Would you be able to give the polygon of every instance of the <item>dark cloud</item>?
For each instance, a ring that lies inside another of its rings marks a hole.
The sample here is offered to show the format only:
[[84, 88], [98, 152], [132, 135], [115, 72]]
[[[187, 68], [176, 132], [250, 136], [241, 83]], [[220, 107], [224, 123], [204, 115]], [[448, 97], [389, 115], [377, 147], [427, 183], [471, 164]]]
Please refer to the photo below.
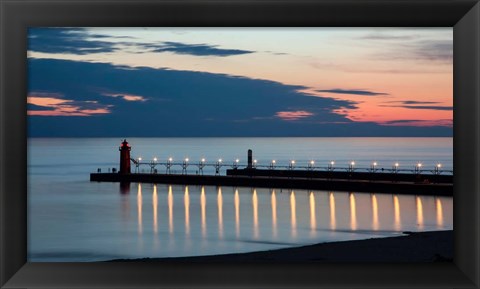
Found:
[[366, 90], [354, 90], [342, 89], [336, 88], [338, 89], [322, 90], [316, 90], [319, 92], [331, 93], [338, 94], [349, 94], [356, 95], [369, 96], [388, 95], [388, 93], [379, 92], [375, 92]]
[[30, 28], [28, 35], [28, 50], [33, 52], [54, 53], [63, 53], [84, 55], [88, 54], [97, 53], [113, 52], [127, 48], [141, 49], [140, 53], [149, 52], [170, 52], [178, 54], [182, 54], [200, 56], [219, 56], [221, 57], [254, 53], [254, 51], [235, 49], [224, 49], [214, 45], [202, 44], [187, 44], [175, 42], [141, 43], [124, 41], [118, 42], [103, 41], [106, 39], [128, 39], [133, 38], [128, 36], [113, 36], [98, 34], [89, 34], [85, 28]]
[[409, 100], [407, 101], [386, 101], [383, 103], [399, 103], [404, 105], [408, 105], [425, 104], [437, 104], [441, 102], [427, 101], [413, 101]]
[[[64, 112], [74, 107], [77, 116], [73, 117], [64, 113], [48, 117], [30, 114], [28, 118], [29, 136], [56, 137], [118, 137], [122, 136], [155, 137], [237, 136], [256, 137], [281, 136], [285, 137], [308, 136], [452, 136], [452, 128], [439, 126], [421, 127], [394, 126], [390, 127], [370, 122], [354, 122], [342, 114], [333, 112], [355, 108], [355, 102], [315, 96], [300, 92], [307, 88], [300, 86], [286, 85], [278, 82], [219, 74], [138, 67], [133, 71], [109, 64], [47, 59], [29, 59], [29, 82], [28, 90], [31, 95], [41, 92], [46, 97], [49, 91], [53, 98], [61, 98], [69, 101]], [[279, 112], [302, 113], [305, 117], [285, 120], [277, 116]], [[127, 101], [124, 96], [141, 96], [147, 101]], [[114, 97], [105, 95], [106, 90], [111, 95], [119, 95], [124, 97]], [[101, 108], [108, 108], [108, 113], [102, 113]]]
[[453, 40], [436, 40], [428, 41], [424, 41], [418, 42], [416, 47], [414, 51], [414, 56], [419, 59], [434, 61], [448, 62], [452, 62], [453, 58]]
[[402, 107], [410, 109], [421, 109], [436, 110], [440, 110], [449, 111], [453, 110], [453, 106], [420, 106], [404, 105], [406, 106], [402, 106]]
[[424, 105], [380, 105], [383, 107], [397, 107], [411, 109], [419, 109], [432, 110], [451, 111], [453, 110], [453, 106], [442, 106]]
[[421, 40], [403, 43], [398, 44], [396, 49], [391, 49], [387, 51], [375, 54], [372, 58], [383, 60], [412, 60], [423, 61], [431, 63], [444, 63], [451, 64], [453, 59], [453, 39], [443, 40], [438, 39], [436, 40]]
[[28, 50], [30, 51], [48, 53], [64, 53], [86, 55], [84, 54], [111, 52], [118, 50], [112, 42], [97, 40], [106, 37], [102, 35], [89, 35], [84, 28], [30, 28], [28, 35]]
[[382, 122], [383, 125], [390, 126], [404, 126], [406, 125], [421, 126], [429, 128], [444, 127], [450, 127], [450, 129], [453, 125], [453, 121], [450, 119], [427, 120], [408, 119], [410, 120], [398, 120], [386, 121]]
[[247, 54], [254, 53], [254, 51], [243, 50], [235, 49], [230, 49], [216, 48], [219, 46], [204, 44], [187, 44], [176, 42], [163, 42], [160, 44], [143, 44], [142, 46], [147, 49], [154, 52], [170, 52], [178, 54], [185, 54], [199, 56], [218, 56], [222, 57], [229, 56]]

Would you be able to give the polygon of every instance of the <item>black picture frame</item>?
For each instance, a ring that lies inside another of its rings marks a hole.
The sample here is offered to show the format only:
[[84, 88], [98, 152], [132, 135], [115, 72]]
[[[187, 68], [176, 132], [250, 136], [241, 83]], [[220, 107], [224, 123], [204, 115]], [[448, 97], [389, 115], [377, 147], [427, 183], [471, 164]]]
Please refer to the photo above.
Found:
[[[268, 0], [244, 1], [226, 0], [170, 1], [120, 0], [114, 1], [0, 0], [1, 42], [0, 67], [1, 71], [0, 124], [0, 288], [197, 288], [306, 288], [373, 287], [386, 288], [480, 288], [479, 211], [480, 89], [480, 3], [475, 0], [345, 0], [330, 1], [293, 0], [273, 1]], [[217, 26], [268, 27], [276, 26], [289, 27], [319, 26], [336, 27], [432, 27], [437, 26], [454, 27], [454, 220], [455, 248], [454, 262], [449, 263], [411, 264], [243, 264], [117, 263], [27, 263], [27, 139], [26, 129], [27, 61], [26, 54], [27, 28], [33, 26], [80, 26], [84, 27], [131, 26], [163, 27], [168, 26], [198, 27]]]

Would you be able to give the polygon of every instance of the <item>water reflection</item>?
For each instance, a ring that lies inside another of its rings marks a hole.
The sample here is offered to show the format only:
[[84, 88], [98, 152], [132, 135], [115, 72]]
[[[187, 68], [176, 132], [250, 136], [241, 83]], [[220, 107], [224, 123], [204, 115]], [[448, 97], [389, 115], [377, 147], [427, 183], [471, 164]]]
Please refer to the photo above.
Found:
[[169, 233], [172, 234], [173, 232], [174, 227], [173, 214], [174, 199], [173, 198], [172, 186], [170, 184], [168, 187], [168, 202], [169, 220]]
[[205, 188], [203, 185], [201, 188], [200, 202], [201, 210], [201, 224], [202, 236], [205, 237], [206, 233], [206, 203]]
[[419, 229], [423, 229], [424, 222], [423, 211], [423, 207], [421, 198], [418, 196], [416, 196], [416, 200], [417, 218], [417, 222]]
[[218, 216], [218, 223], [219, 237], [222, 238], [223, 238], [223, 202], [222, 191], [221, 187], [218, 187], [217, 198]]
[[137, 200], [137, 214], [138, 226], [138, 230], [139, 234], [141, 234], [143, 230], [142, 211], [142, 190], [140, 182], [138, 185]]
[[292, 235], [294, 238], [297, 234], [297, 228], [296, 209], [296, 204], [295, 193], [292, 189], [290, 196], [291, 217], [291, 223]]
[[235, 189], [234, 199], [235, 215], [236, 233], [237, 238], [239, 237], [240, 233], [240, 202], [238, 189]]
[[373, 194], [371, 195], [372, 211], [372, 225], [374, 230], [378, 230], [379, 228], [378, 210], [378, 206], [377, 199], [375, 194]]
[[185, 186], [184, 200], [185, 214], [185, 232], [187, 235], [190, 234], [190, 202], [189, 191], [189, 187], [187, 186]]
[[310, 215], [310, 225], [311, 231], [312, 233], [316, 232], [316, 221], [315, 202], [315, 197], [313, 192], [311, 191], [309, 194]]
[[130, 187], [131, 183], [129, 182], [120, 182], [120, 193], [123, 194], [129, 194], [130, 192]]
[[[123, 196], [120, 205], [122, 209], [120, 217], [126, 218], [129, 198], [137, 203], [137, 207], [131, 207], [131, 221], [119, 220], [123, 227], [128, 227], [131, 223], [134, 233], [138, 228], [138, 249], [144, 249], [146, 244], [150, 244], [157, 253], [163, 250], [202, 250], [210, 248], [215, 244], [219, 246], [230, 246], [225, 244], [234, 242], [236, 247], [244, 250], [247, 243], [254, 247], [258, 245], [286, 243], [305, 244], [323, 241], [335, 241], [347, 238], [374, 238], [379, 230], [390, 231], [410, 230], [415, 231], [424, 229], [426, 223], [435, 228], [452, 229], [451, 214], [445, 213], [452, 210], [452, 200], [448, 198], [411, 196], [403, 195], [401, 204], [397, 195], [332, 192], [292, 190], [278, 195], [276, 189], [262, 190], [243, 188], [234, 188], [232, 198], [227, 194], [227, 201], [223, 199], [222, 187], [168, 186], [168, 194], [162, 203], [161, 190], [155, 183], [152, 188], [152, 203], [143, 212], [143, 201], [142, 184], [138, 184], [137, 195]], [[168, 242], [162, 242], [162, 229], [167, 230], [168, 225], [169, 237]], [[328, 197], [329, 214], [323, 210], [323, 199]], [[207, 205], [215, 208], [215, 202], [218, 210], [207, 214]], [[175, 193], [178, 202], [183, 195], [183, 204], [174, 206]], [[167, 216], [168, 209], [168, 219], [163, 217], [162, 211]], [[270, 192], [270, 203], [266, 200]], [[405, 218], [402, 224], [401, 213]], [[166, 248], [159, 244], [168, 244]], [[146, 231], [144, 227], [153, 228]], [[245, 212], [241, 214], [241, 207]], [[173, 228], [176, 221], [177, 227]]]
[[443, 226], [443, 221], [444, 223], [443, 216], [443, 212], [442, 203], [440, 198], [436, 198], [436, 203], [435, 201], [436, 207], [436, 215], [437, 227], [442, 228]]
[[401, 230], [402, 224], [401, 224], [400, 205], [399, 201], [398, 196], [394, 195], [393, 197], [394, 207], [394, 226], [396, 230]]
[[271, 193], [271, 201], [272, 219], [272, 233], [275, 238], [277, 235], [277, 208], [276, 193], [274, 189], [273, 189]]
[[259, 233], [258, 212], [258, 200], [257, 193], [256, 189], [253, 190], [252, 199], [253, 217], [254, 236], [254, 238], [258, 238]]
[[157, 190], [157, 186], [158, 185], [154, 184], [153, 189], [152, 203], [153, 207], [153, 229], [154, 233], [158, 233], [158, 201]]
[[356, 210], [356, 206], [355, 197], [353, 193], [349, 193], [350, 207], [350, 226], [352, 230], [356, 230], [357, 228], [357, 221]]
[[337, 229], [336, 228], [336, 220], [335, 203], [335, 198], [333, 192], [330, 192], [329, 195], [330, 216], [330, 228], [333, 230]]

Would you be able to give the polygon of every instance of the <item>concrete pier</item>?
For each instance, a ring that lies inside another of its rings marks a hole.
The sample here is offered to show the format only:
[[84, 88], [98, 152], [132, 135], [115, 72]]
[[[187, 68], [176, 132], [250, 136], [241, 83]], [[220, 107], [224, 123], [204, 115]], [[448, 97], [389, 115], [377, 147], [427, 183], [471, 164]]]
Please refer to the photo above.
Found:
[[376, 180], [346, 179], [292, 177], [272, 176], [265, 176], [229, 175], [225, 176], [201, 175], [158, 174], [142, 174], [144, 173], [122, 175], [118, 173], [92, 173], [90, 176], [90, 181], [103, 182], [126, 182], [157, 183], [191, 185], [228, 186], [270, 188], [300, 189], [311, 190], [346, 191], [351, 192], [372, 192], [402, 194], [453, 196], [453, 183], [419, 183], [408, 181]]

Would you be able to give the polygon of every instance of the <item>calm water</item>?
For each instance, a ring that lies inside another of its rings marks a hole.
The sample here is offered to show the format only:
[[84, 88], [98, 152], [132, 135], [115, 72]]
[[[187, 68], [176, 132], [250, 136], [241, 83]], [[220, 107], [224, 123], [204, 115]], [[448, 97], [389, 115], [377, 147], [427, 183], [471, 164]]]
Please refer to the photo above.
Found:
[[[121, 189], [119, 183], [89, 183], [89, 174], [100, 168], [105, 171], [109, 168], [118, 167], [120, 139], [29, 139], [29, 261], [96, 261], [123, 258], [167, 257], [201, 255], [268, 250], [331, 241], [361, 239], [399, 235], [403, 232], [453, 229], [453, 199], [448, 197], [380, 194], [274, 189], [140, 184], [132, 183], [130, 187]], [[420, 161], [424, 168], [433, 168], [438, 162], [446, 169], [452, 169], [452, 138], [131, 138], [132, 156], [150, 160], [156, 156], [161, 163], [171, 156], [176, 162], [187, 157], [194, 163], [202, 158], [212, 162], [222, 157], [225, 164], [231, 164], [236, 158], [245, 163], [247, 149], [252, 149], [259, 164], [268, 165], [273, 158], [280, 165], [285, 165], [294, 159], [298, 165], [306, 165], [309, 160], [315, 160], [317, 166], [324, 166], [333, 159], [337, 165], [345, 167], [353, 160], [358, 167], [367, 167], [376, 160], [379, 167], [390, 168], [395, 161], [403, 168], [412, 168]], [[198, 169], [192, 163], [187, 172], [194, 173]], [[180, 166], [171, 169], [181, 171]]]

